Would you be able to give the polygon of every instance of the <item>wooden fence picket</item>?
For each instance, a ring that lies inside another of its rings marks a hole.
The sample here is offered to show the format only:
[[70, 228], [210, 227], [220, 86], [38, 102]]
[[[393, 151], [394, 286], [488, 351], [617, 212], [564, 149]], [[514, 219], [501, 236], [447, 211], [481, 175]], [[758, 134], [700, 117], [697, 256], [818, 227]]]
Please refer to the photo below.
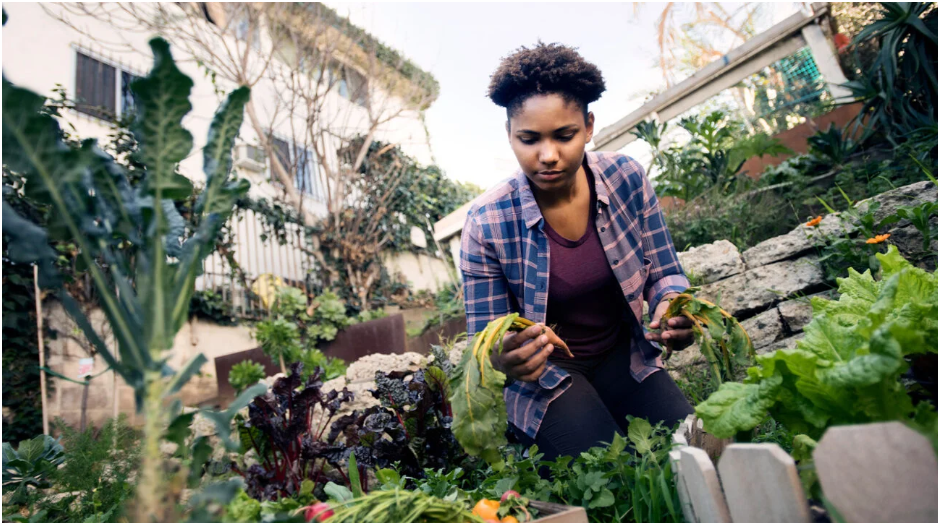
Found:
[[841, 516], [832, 516], [848, 522], [938, 522], [938, 462], [932, 446], [924, 436], [898, 422], [831, 427], [823, 436], [812, 455], [823, 492], [831, 505]]
[[730, 515], [714, 465], [706, 452], [701, 449], [693, 447], [681, 447], [679, 451], [680, 475], [678, 480], [681, 485], [680, 494], [683, 489], [688, 496], [689, 507], [694, 516], [685, 516], [690, 522], [723, 523], [730, 522]]
[[810, 521], [810, 513], [793, 458], [776, 444], [734, 444], [725, 448], [718, 463], [718, 472], [732, 521], [736, 523], [766, 522], [806, 523]]

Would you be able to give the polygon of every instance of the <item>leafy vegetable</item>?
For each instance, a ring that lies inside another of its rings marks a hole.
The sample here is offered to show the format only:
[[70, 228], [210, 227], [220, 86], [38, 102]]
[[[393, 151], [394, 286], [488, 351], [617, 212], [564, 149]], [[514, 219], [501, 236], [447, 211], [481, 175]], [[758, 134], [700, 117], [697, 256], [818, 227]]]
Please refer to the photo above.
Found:
[[41, 489], [50, 487], [50, 478], [55, 472], [57, 468], [64, 460], [63, 448], [57, 439], [47, 435], [41, 435], [28, 440], [21, 441], [17, 449], [13, 449], [12, 445], [6, 442], [2, 443], [2, 479], [3, 495], [11, 491], [15, 493], [14, 500], [24, 495], [28, 486]]
[[241, 472], [236, 467], [232, 468], [245, 477], [248, 494], [258, 500], [274, 500], [295, 495], [301, 492], [304, 481], [309, 480], [322, 484], [328, 481], [325, 470], [328, 465], [340, 471], [348, 453], [346, 446], [335, 442], [340, 430], [334, 425], [330, 434], [324, 435], [336, 412], [345, 403], [352, 399], [352, 394], [345, 388], [340, 392], [322, 393], [322, 370], [315, 370], [304, 383], [301, 373], [303, 365], [295, 362], [291, 367], [291, 375], [277, 379], [270, 392], [255, 398], [249, 406], [249, 421], [240, 430], [243, 444], [255, 449], [262, 461]]
[[248, 387], [264, 379], [266, 375], [263, 365], [254, 362], [248, 359], [232, 366], [229, 375], [229, 382], [238, 394]]
[[418, 491], [409, 491], [397, 489], [374, 491], [365, 496], [348, 501], [344, 507], [334, 507], [335, 513], [329, 522], [338, 523], [412, 523], [423, 522], [456, 523], [481, 522], [479, 518], [468, 510], [462, 501], [449, 502]]
[[900, 377], [909, 367], [907, 359], [910, 355], [937, 352], [937, 275], [912, 266], [900, 256], [896, 247], [890, 246], [887, 254], [877, 254], [883, 275], [877, 282], [868, 269], [863, 275], [850, 268], [848, 277], [839, 279], [840, 300], [834, 301], [812, 297], [813, 319], [804, 329], [806, 337], [797, 343], [797, 349], [783, 350], [757, 357], [757, 366], [750, 368], [744, 383], [726, 383], [695, 409], [703, 421], [705, 430], [721, 438], [731, 437], [738, 432], [751, 430], [770, 415], [791, 430], [818, 439], [827, 427], [834, 425], [897, 420], [926, 432], [936, 428], [936, 410], [924, 402], [915, 406]]
[[[736, 319], [727, 312], [711, 302], [694, 297], [695, 288], [691, 288], [671, 300], [663, 318], [663, 322], [674, 317], [684, 317], [693, 322], [693, 330], [701, 352], [705, 357], [711, 370], [712, 382], [716, 387], [724, 381], [733, 380], [736, 372], [739, 368], [750, 364], [755, 352], [751, 340]], [[673, 351], [667, 342], [667, 349], [664, 359], [668, 359]]]
[[[413, 372], [395, 372], [385, 373], [377, 371], [375, 376], [376, 388], [372, 393], [392, 415], [404, 433], [403, 441], [393, 441], [400, 450], [387, 456], [394, 461], [398, 461], [398, 471], [407, 476], [422, 477], [424, 469], [454, 468], [468, 457], [455, 438], [451, 428], [453, 416], [448, 397], [448, 387], [444, 371], [433, 364], [424, 369]], [[379, 466], [384, 467], [389, 465], [377, 460]], [[389, 443], [381, 443], [382, 447], [388, 447]]]
[[[470, 351], [465, 352], [463, 358], [454, 375], [449, 380], [454, 417], [453, 430], [455, 436], [468, 454], [480, 457], [498, 469], [502, 461], [498, 448], [506, 443], [507, 415], [503, 394], [506, 375], [494, 368], [490, 360], [494, 347], [497, 354], [502, 353], [503, 337], [508, 331], [520, 331], [535, 324], [513, 313], [490, 322], [485, 329], [475, 335]], [[571, 355], [567, 346], [555, 335], [550, 342], [561, 348]]]

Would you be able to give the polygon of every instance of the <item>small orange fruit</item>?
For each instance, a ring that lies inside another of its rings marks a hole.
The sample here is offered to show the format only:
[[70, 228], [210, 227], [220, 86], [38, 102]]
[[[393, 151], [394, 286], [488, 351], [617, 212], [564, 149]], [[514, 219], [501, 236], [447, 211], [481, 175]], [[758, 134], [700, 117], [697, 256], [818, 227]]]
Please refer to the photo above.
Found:
[[499, 519], [497, 513], [500, 506], [500, 502], [494, 500], [482, 499], [477, 502], [473, 509], [472, 513], [478, 516], [485, 521], [491, 520], [498, 521]]
[[505, 523], [519, 523], [518, 519], [511, 515], [506, 516], [500, 520], [500, 522]]

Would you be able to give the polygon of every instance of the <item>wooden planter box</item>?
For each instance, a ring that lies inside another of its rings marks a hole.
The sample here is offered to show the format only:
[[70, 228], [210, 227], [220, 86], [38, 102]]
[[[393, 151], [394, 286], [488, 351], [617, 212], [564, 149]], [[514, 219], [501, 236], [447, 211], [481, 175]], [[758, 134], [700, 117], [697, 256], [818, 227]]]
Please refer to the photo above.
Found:
[[541, 501], [530, 501], [529, 507], [538, 511], [540, 516], [538, 519], [532, 521], [532, 523], [589, 523], [584, 507], [576, 507]]
[[[938, 462], [931, 443], [922, 435], [898, 422], [831, 427], [824, 434], [813, 452], [813, 466], [825, 497], [838, 514], [839, 522], [915, 522], [936, 523], [938, 518]], [[676, 446], [670, 453], [683, 513], [687, 522], [809, 522], [824, 512], [820, 509], [810, 509], [794, 460], [776, 444], [733, 443], [706, 434], [694, 416], [689, 416], [672, 437]]]

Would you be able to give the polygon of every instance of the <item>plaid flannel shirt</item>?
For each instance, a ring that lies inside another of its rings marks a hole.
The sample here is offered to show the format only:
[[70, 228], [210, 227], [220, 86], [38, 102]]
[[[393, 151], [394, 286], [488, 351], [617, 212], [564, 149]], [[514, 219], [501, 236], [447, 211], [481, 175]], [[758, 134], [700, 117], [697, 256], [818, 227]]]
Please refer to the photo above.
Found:
[[[462, 275], [469, 339], [495, 318], [514, 312], [537, 323], [546, 321], [550, 261], [549, 244], [543, 229], [545, 222], [524, 173], [520, 169], [514, 176], [486, 192], [472, 202], [462, 233], [460, 267]], [[656, 196], [642, 166], [630, 157], [618, 153], [586, 152], [586, 161], [594, 178], [598, 208], [596, 228], [608, 260], [628, 305], [627, 314], [633, 317], [631, 342], [631, 374], [639, 382], [662, 367], [660, 346], [645, 339], [641, 319], [644, 298], [653, 312], [666, 292], [683, 292], [690, 284], [682, 270]], [[570, 386], [571, 379], [568, 373], [549, 361], [540, 378], [534, 382], [510, 381], [504, 391], [509, 421], [530, 437], [535, 438], [548, 405]]]

